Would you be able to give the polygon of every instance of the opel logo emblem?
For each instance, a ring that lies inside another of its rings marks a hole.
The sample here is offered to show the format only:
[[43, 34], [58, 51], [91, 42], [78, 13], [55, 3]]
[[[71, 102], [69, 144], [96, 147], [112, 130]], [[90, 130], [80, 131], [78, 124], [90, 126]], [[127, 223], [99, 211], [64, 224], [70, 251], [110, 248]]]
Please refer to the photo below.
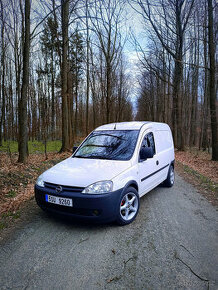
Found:
[[57, 194], [58, 193], [62, 192], [63, 188], [62, 190], [62, 186], [57, 186], [56, 189]]

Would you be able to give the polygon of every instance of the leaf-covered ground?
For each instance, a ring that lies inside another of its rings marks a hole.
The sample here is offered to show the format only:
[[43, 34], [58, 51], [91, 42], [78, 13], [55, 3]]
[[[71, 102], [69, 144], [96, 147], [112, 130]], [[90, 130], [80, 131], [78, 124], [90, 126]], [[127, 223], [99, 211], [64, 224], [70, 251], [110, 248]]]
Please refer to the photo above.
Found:
[[17, 218], [17, 211], [22, 203], [34, 196], [34, 185], [37, 178], [42, 172], [51, 167], [57, 163], [70, 156], [70, 153], [64, 153], [60, 154], [56, 153], [48, 153], [48, 158], [46, 161], [44, 154], [32, 154], [29, 156], [28, 163], [24, 164], [17, 163], [18, 155], [12, 153], [11, 158], [5, 153], [1, 153], [0, 156], [0, 218], [8, 217]]
[[[30, 154], [27, 164], [23, 164], [17, 163], [18, 155], [17, 153], [11, 154], [11, 158], [7, 153], [0, 153], [0, 228], [6, 227], [4, 220], [12, 219], [13, 220], [18, 218], [20, 214], [19, 209], [24, 202], [34, 197], [34, 185], [37, 178], [42, 172], [71, 155], [69, 153], [64, 153], [60, 154], [56, 153], [48, 153], [48, 159], [45, 160], [45, 154]], [[203, 190], [203, 194], [214, 204], [218, 204], [218, 162], [210, 161], [211, 157], [207, 152], [192, 151], [190, 152], [176, 152], [176, 167], [179, 174], [183, 174], [186, 178], [200, 189]]]
[[204, 151], [204, 152], [193, 149], [189, 151], [177, 151], [176, 154], [176, 160], [188, 166], [194, 170], [207, 177], [213, 181], [213, 182], [218, 183], [218, 162], [216, 161], [211, 161], [211, 155]]
[[200, 193], [206, 197], [209, 202], [218, 207], [218, 161], [211, 161], [211, 155], [206, 152], [199, 151], [195, 149], [190, 149], [192, 150], [184, 152], [178, 151], [175, 153], [176, 157], [176, 169], [178, 173], [184, 177], [186, 181], [193, 184], [197, 188]]

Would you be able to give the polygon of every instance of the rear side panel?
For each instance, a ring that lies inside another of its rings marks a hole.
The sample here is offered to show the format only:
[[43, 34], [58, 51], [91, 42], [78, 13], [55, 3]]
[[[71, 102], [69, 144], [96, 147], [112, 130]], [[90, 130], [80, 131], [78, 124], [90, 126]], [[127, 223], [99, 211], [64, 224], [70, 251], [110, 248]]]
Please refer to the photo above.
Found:
[[154, 134], [155, 136], [156, 145], [156, 149], [158, 153], [161, 152], [168, 152], [169, 150], [173, 150], [174, 152], [174, 147], [173, 142], [172, 135], [170, 130], [155, 130]]
[[[154, 131], [155, 141], [156, 148], [158, 159], [160, 166], [161, 167], [165, 167], [163, 166], [169, 165], [174, 161], [174, 146], [172, 136], [170, 129], [168, 130], [158, 130]], [[160, 178], [164, 180], [167, 178], [168, 170], [169, 170], [169, 166], [167, 166], [165, 169], [160, 172]]]

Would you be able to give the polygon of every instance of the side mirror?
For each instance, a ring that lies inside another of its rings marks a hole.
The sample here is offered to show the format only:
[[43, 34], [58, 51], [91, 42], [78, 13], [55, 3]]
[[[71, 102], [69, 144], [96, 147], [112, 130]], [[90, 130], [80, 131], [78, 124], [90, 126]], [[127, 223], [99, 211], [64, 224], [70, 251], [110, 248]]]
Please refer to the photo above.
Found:
[[73, 153], [77, 150], [78, 146], [74, 146], [73, 149], [72, 153]]
[[140, 160], [145, 160], [149, 158], [153, 158], [154, 154], [153, 149], [150, 147], [144, 147], [142, 148], [141, 148], [139, 156], [140, 158]]

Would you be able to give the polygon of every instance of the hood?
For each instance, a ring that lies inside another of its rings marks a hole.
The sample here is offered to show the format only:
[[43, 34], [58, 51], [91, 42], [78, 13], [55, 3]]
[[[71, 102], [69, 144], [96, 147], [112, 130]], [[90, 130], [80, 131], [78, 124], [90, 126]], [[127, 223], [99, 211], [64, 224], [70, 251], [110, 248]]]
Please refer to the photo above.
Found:
[[113, 179], [116, 176], [127, 169], [131, 166], [131, 161], [103, 160], [99, 159], [95, 159], [73, 158], [71, 157], [61, 162], [44, 172], [42, 176], [44, 181], [47, 182], [62, 185], [80, 187], [85, 187], [89, 185], [98, 181], [109, 180]]

